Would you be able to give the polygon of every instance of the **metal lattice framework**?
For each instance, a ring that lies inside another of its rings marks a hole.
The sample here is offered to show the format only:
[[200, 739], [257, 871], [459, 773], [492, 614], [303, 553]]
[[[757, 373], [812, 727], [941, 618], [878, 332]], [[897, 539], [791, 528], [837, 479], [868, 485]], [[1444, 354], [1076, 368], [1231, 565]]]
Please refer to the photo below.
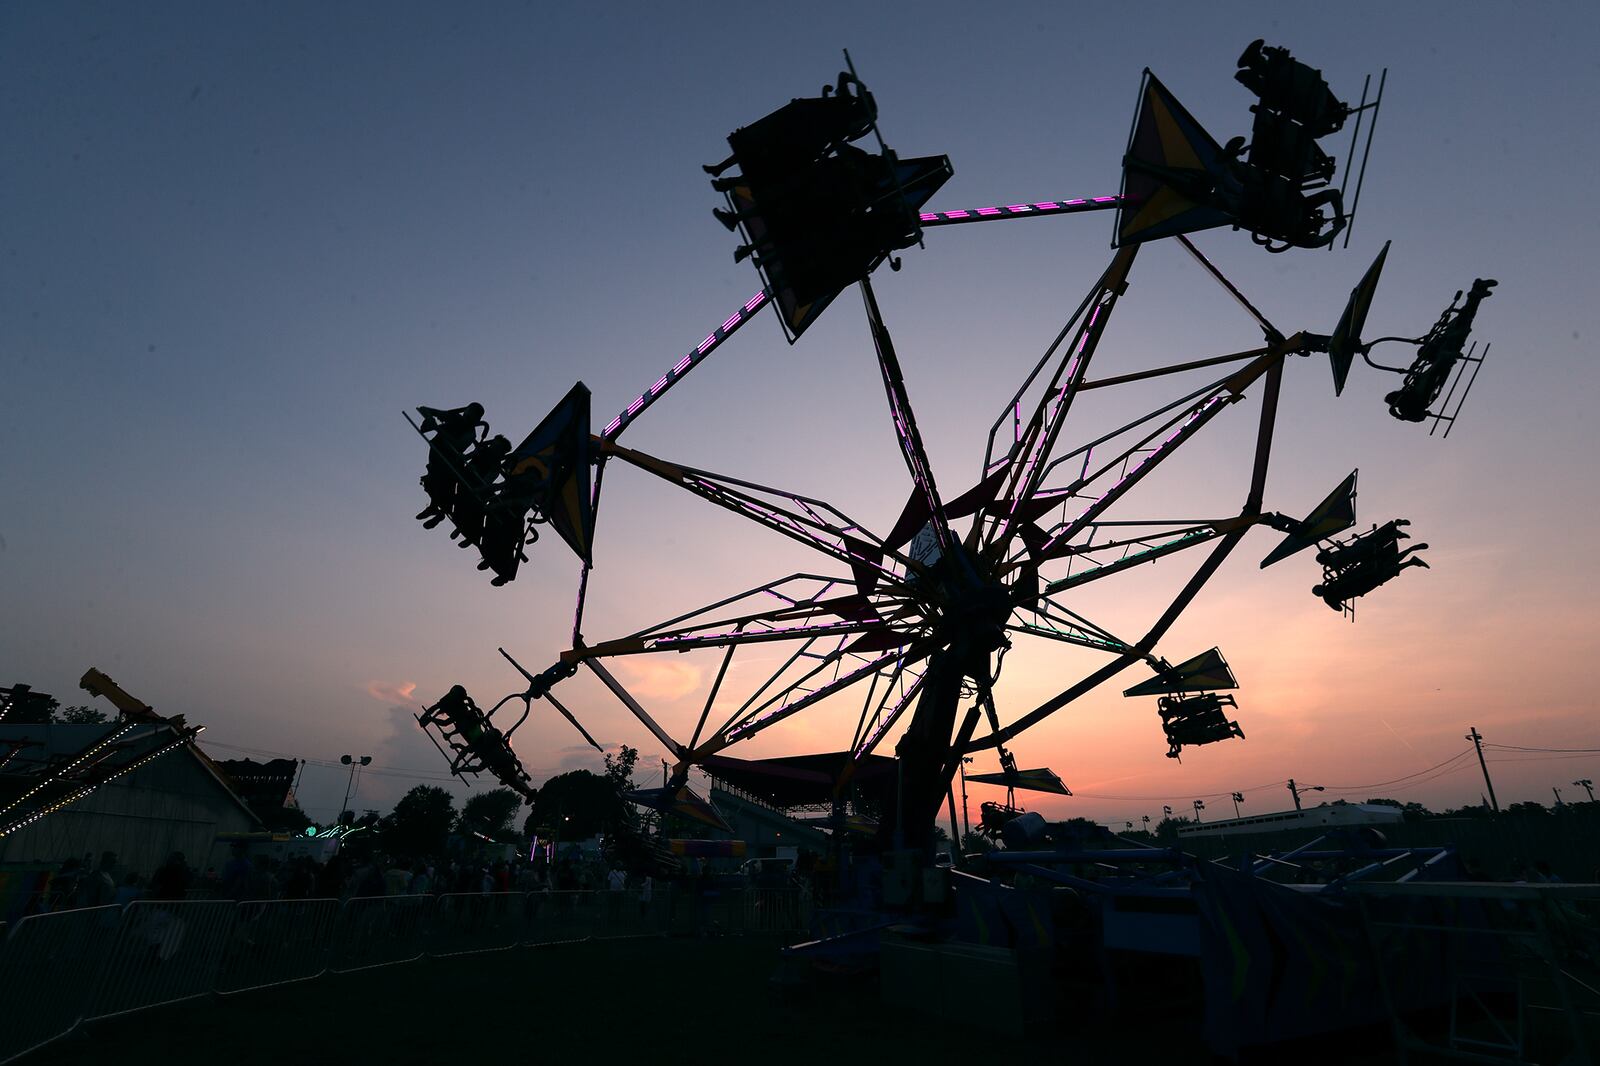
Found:
[[[928, 456], [892, 338], [867, 275], [858, 284], [887, 407], [913, 490], [893, 528], [877, 531], [824, 500], [627, 448], [619, 438], [638, 418], [768, 305], [781, 302], [770, 286], [755, 294], [590, 439], [593, 516], [608, 464], [622, 463], [811, 550], [818, 563], [624, 634], [589, 643], [582, 630], [592, 564], [586, 557], [578, 587], [571, 646], [540, 675], [518, 667], [530, 683], [523, 702], [545, 699], [576, 724], [551, 689], [581, 669], [590, 670], [676, 759], [673, 788], [681, 787], [691, 767], [814, 708], [859, 700], [848, 758], [858, 764], [899, 730], [899, 822], [904, 840], [917, 844], [919, 826], [932, 825], [962, 754], [994, 748], [1007, 775], [1018, 774], [1008, 743], [1139, 662], [1152, 668], [1165, 691], [1176, 693], [1234, 685], [1219, 655], [1224, 683], [1187, 683], [1156, 651], [1160, 641], [1251, 529], [1264, 524], [1310, 544], [1354, 521], [1296, 521], [1263, 506], [1283, 376], [1290, 357], [1328, 351], [1347, 368], [1383, 257], [1370, 270], [1335, 336], [1281, 331], [1182, 232], [1166, 233], [1260, 326], [1261, 346], [1133, 372], [1099, 373], [1102, 353], [1143, 243], [1121, 222], [1121, 246], [991, 425], [977, 481], [948, 498]], [[1118, 516], [1139, 508], [1140, 486], [1177, 453], [1248, 398], [1259, 398], [1245, 494], [1232, 510], [1200, 520]], [[666, 729], [607, 666], [624, 657], [721, 648], [721, 661], [692, 732], [682, 737]], [[1082, 614], [1080, 590], [1137, 566], [1187, 553], [1200, 557], [1175, 595], [1153, 607], [1141, 632], [1120, 635]], [[1002, 661], [1016, 636], [1031, 636], [1099, 654], [1102, 660], [1036, 706], [1002, 715], [993, 692]], [[1132, 194], [1126, 181], [1122, 194], [917, 213], [917, 240], [922, 229], [1115, 210], [1125, 220], [1168, 189]], [[1173, 398], [1111, 431], [1068, 444], [1087, 393], [1125, 389], [1173, 377]], [[739, 697], [724, 696], [725, 680], [741, 652], [759, 644], [782, 648], [781, 663]], [[1182, 109], [1148, 76], [1140, 95], [1149, 113]], [[1151, 174], [1177, 174], [1165, 162], [1143, 166]]]

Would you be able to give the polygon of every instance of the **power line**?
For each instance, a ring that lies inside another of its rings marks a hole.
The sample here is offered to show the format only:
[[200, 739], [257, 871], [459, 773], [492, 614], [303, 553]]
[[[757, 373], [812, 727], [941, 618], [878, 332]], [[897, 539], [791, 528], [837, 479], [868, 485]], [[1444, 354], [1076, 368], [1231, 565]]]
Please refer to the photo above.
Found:
[[1456, 755], [1436, 765], [1396, 779], [1374, 783], [1355, 785], [1330, 785], [1324, 786], [1327, 791], [1344, 792], [1350, 792], [1361, 791], [1385, 787], [1406, 782], [1432, 772], [1464, 758], [1471, 754], [1471, 750], [1464, 750]]
[[[209, 740], [205, 742], [205, 747], [212, 747], [250, 754], [294, 759], [311, 765], [329, 768], [341, 768], [343, 765], [334, 760], [326, 760], [300, 757], [284, 752], [235, 745]], [[437, 768], [414, 768], [394, 766], [383, 766], [385, 770], [404, 773], [435, 774], [439, 772]], [[369, 768], [367, 772], [376, 772]]]
[[[1078, 791], [1074, 791], [1072, 796], [1091, 799], [1136, 802], [1163, 802], [1173, 798], [1173, 794], [1145, 796], [1110, 795]], [[1287, 779], [1235, 790], [1222, 791], [1215, 793], [1190, 795], [1189, 798], [1207, 799], [1228, 797], [1232, 791], [1252, 792], [1281, 787], [1287, 783]]]
[[1573, 754], [1600, 754], [1600, 749], [1543, 748], [1539, 747], [1525, 747], [1497, 744], [1485, 744], [1485, 747], [1496, 750], [1505, 750], [1523, 752], [1535, 752]]
[[[1458, 762], [1446, 766], [1434, 772], [1417, 777], [1406, 782], [1406, 788], [1413, 788], [1460, 773], [1461, 771], [1470, 769], [1470, 762]], [[1349, 790], [1333, 790], [1337, 791], [1346, 791], [1350, 794], [1358, 794], [1362, 792], [1370, 792], [1376, 790], [1371, 788], [1363, 789], [1357, 788]]]

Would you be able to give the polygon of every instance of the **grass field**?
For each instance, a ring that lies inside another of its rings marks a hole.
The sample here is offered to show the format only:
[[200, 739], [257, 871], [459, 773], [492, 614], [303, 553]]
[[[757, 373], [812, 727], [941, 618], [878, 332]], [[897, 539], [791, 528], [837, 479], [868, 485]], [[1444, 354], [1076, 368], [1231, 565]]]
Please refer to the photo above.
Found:
[[906, 1058], [934, 1063], [956, 1056], [1038, 1057], [1046, 1042], [998, 1038], [960, 1018], [890, 1017], [879, 1004], [875, 977], [842, 978], [808, 994], [783, 993], [768, 982], [777, 967], [777, 942], [758, 938], [695, 940], [653, 938], [579, 943], [428, 960], [180, 1004], [93, 1024], [22, 1060], [26, 1065], [141, 1066], [357, 1063], [529, 1062], [551, 1055], [584, 1063], [832, 1063]]
[[[798, 988], [770, 981], [778, 969], [778, 941], [755, 937], [702, 940], [653, 938], [575, 943], [420, 961], [225, 996], [214, 996], [89, 1025], [22, 1060], [22, 1066], [318, 1066], [322, 1064], [531, 1063], [551, 1059], [565, 1063], [766, 1064], [913, 1063], [922, 1066], [951, 1062], [1119, 1064], [1210, 1061], [1192, 1022], [1179, 1025], [1156, 996], [1114, 1021], [1062, 987], [1051, 988], [1050, 1002], [1059, 1006], [1046, 1029], [1028, 1037], [1004, 1034], [992, 1019], [1008, 1017], [1010, 1003], [976, 1001], [953, 1017], [884, 1008], [876, 975], [828, 977]], [[1389, 1063], [1390, 1054], [1334, 1053], [1312, 1046], [1295, 1049], [1295, 1066], [1321, 1062]]]

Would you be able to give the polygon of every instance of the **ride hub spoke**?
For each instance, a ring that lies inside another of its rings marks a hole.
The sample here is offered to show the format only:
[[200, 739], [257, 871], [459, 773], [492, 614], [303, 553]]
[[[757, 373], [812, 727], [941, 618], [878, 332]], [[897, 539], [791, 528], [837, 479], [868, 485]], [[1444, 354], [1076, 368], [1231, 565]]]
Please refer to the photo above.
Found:
[[[877, 658], [797, 700], [774, 709], [761, 716], [738, 725], [703, 745], [693, 755], [698, 759], [716, 752], [732, 743], [747, 739], [795, 714], [865, 679], [899, 657], [903, 653], [896, 651]], [[923, 657], [925, 651], [917, 656]]]
[[642, 452], [612, 444], [607, 446], [608, 454], [712, 503], [767, 527], [855, 568], [863, 568], [890, 579], [898, 578], [895, 572], [883, 564], [883, 557], [895, 554], [866, 539], [871, 536], [857, 525], [835, 527], [817, 522], [804, 514], [785, 510], [719, 484], [714, 475], [673, 464]]
[[615, 440], [637, 417], [683, 378], [769, 302], [769, 292], [764, 289], [755, 294], [692, 350], [682, 357], [647, 390], [641, 394], [622, 412], [603, 428], [600, 436], [608, 440]]
[[[991, 510], [996, 520], [989, 531], [985, 549], [994, 556], [1003, 555], [1012, 537], [1017, 534], [1019, 509], [1038, 491], [1052, 451], [1117, 302], [1126, 288], [1127, 277], [1139, 247], [1135, 245], [1120, 249], [1098, 283], [1072, 344], [1067, 348], [1047, 389], [1041, 396], [1027, 430], [1011, 451], [1006, 486], [1000, 498], [1011, 502], [1001, 517], [998, 503]], [[991, 516], [990, 508], [980, 511], [980, 523]]]
[[950, 531], [928, 458], [916, 423], [892, 341], [882, 319], [869, 279], [864, 278], [860, 284], [884, 384], [902, 453], [916, 489], [922, 496], [942, 554], [948, 558], [954, 553], [955, 541]]

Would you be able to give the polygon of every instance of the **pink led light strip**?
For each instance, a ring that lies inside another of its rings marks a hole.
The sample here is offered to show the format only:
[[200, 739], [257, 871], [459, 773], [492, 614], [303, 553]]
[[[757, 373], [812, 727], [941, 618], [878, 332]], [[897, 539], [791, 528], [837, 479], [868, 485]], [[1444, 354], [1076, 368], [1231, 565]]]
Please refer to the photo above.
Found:
[[753, 316], [768, 302], [769, 294], [765, 289], [751, 297], [719, 327], [676, 363], [645, 392], [637, 397], [624, 411], [609, 422], [602, 431], [602, 436], [613, 440], [643, 411]]
[[[769, 291], [763, 290], [754, 295], [652, 385], [650, 389], [640, 395], [603, 428], [602, 436], [613, 440], [641, 413], [752, 317], [769, 301]], [[1034, 217], [1110, 209], [1125, 202], [1122, 196], [1097, 197], [1035, 202], [941, 212], [924, 212], [919, 215], [920, 224], [925, 227], [1026, 217]]]
[[923, 212], [918, 215], [922, 227], [929, 227], [1015, 218], [1034, 217], [1110, 209], [1117, 207], [1125, 201], [1123, 197], [1114, 195], [1098, 197], [1010, 204], [998, 206], [940, 212]]

